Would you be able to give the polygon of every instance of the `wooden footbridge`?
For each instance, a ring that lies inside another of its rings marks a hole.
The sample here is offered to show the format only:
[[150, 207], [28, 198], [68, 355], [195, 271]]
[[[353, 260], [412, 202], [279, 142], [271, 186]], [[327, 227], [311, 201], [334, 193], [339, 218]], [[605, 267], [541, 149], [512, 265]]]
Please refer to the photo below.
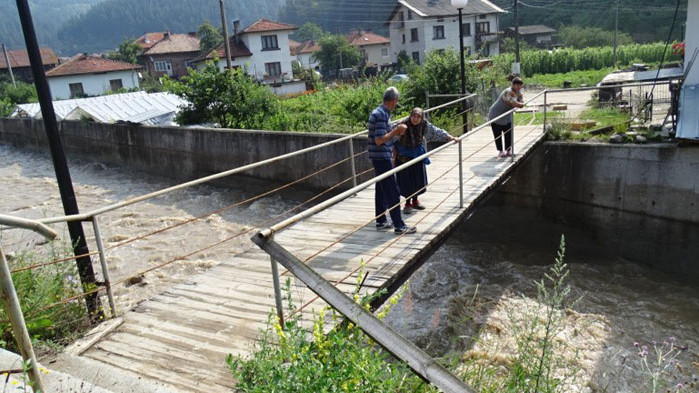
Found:
[[[392, 346], [398, 339], [385, 326], [351, 307], [351, 293], [356, 289], [358, 272], [363, 271], [368, 275], [362, 284], [363, 292], [386, 288], [389, 294], [396, 290], [497, 187], [504, 182], [516, 166], [523, 162], [544, 137], [541, 126], [517, 126], [514, 133], [516, 157], [497, 159], [490, 127], [486, 124], [459, 138], [459, 142], [443, 145], [429, 153], [432, 163], [428, 167], [430, 182], [427, 192], [419, 198], [427, 209], [403, 217], [408, 224], [417, 226], [417, 233], [398, 236], [391, 231], [377, 231], [374, 225], [374, 179], [369, 181], [270, 227], [251, 231], [247, 236], [260, 246], [221, 262], [206, 272], [177, 285], [104, 323], [58, 357], [55, 363], [47, 365], [116, 392], [139, 391], [164, 392], [224, 392], [233, 390], [235, 383], [225, 364], [227, 354], [248, 354], [274, 310], [280, 311], [278, 302], [279, 286], [289, 280], [295, 309], [278, 312], [283, 319], [299, 312], [304, 321], [312, 321], [314, 311], [331, 303], [350, 319], [354, 320], [387, 349], [432, 380], [448, 380], [439, 387], [446, 391], [466, 391], [448, 387], [450, 378], [437, 368], [423, 364], [425, 359], [409, 345]], [[94, 220], [100, 211], [72, 219]], [[281, 264], [277, 272], [277, 262], [270, 263], [270, 254]], [[337, 298], [338, 290], [343, 293], [344, 300]]]

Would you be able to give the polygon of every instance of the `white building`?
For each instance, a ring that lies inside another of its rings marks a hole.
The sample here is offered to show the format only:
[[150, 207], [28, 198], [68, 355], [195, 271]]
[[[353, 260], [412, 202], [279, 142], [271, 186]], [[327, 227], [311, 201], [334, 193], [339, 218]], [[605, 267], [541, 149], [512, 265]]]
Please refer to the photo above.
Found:
[[139, 87], [139, 71], [143, 68], [139, 65], [111, 60], [96, 56], [79, 55], [54, 68], [46, 73], [53, 99], [65, 99], [89, 96], [99, 96], [111, 91], [117, 91], [122, 88], [131, 89]]
[[[299, 93], [305, 91], [305, 82], [294, 80], [292, 69], [292, 56], [290, 50], [289, 35], [299, 27], [265, 19], [261, 19], [239, 32], [238, 22], [234, 22], [234, 34], [229, 40], [233, 67], [242, 67], [254, 78], [262, 83], [271, 87], [275, 94], [282, 95]], [[223, 44], [216, 49], [191, 61], [200, 69], [204, 67], [206, 63], [214, 58], [214, 54], [218, 55], [220, 69], [226, 69], [225, 49]]]
[[[387, 22], [390, 30], [391, 54], [392, 61], [396, 63], [399, 52], [403, 51], [418, 63], [422, 63], [427, 53], [436, 50], [453, 49], [459, 51], [459, 27], [458, 10], [452, 6], [450, 0], [399, 0]], [[479, 53], [484, 56], [491, 56], [499, 53], [499, 38], [500, 34], [499, 15], [505, 11], [486, 0], [470, 0], [463, 10], [464, 46], [466, 53]]]
[[351, 32], [347, 39], [350, 44], [358, 48], [364, 59], [366, 66], [371, 66], [376, 67], [379, 71], [393, 63], [390, 53], [391, 47], [391, 41], [387, 38], [369, 31], [359, 30]]
[[296, 59], [303, 68], [312, 69], [316, 69], [316, 67], [320, 67], [320, 62], [315, 58], [315, 54], [321, 49], [317, 42], [310, 40], [302, 43], [298, 43], [298, 45], [292, 45], [291, 51], [292, 55], [296, 57]]

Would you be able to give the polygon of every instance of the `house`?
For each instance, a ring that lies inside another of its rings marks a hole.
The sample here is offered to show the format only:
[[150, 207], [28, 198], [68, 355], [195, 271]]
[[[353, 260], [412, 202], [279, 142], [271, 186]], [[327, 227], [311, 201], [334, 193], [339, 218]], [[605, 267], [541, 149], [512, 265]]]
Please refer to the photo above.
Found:
[[[12, 72], [16, 80], [21, 80], [29, 83], [33, 83], [33, 75], [31, 71], [31, 67], [28, 54], [26, 50], [22, 49], [20, 50], [8, 50], [7, 54]], [[48, 71], [59, 64], [59, 60], [54, 51], [50, 48], [40, 48], [40, 53], [42, 61], [44, 67], [44, 71]], [[0, 53], [0, 74], [9, 74], [9, 69], [4, 54]]]
[[112, 60], [96, 56], [84, 55], [79, 55], [45, 73], [54, 99], [64, 99], [88, 96], [95, 96], [102, 95], [110, 91], [117, 91], [121, 89], [131, 89], [139, 87], [139, 72], [143, 66]]
[[[289, 41], [289, 34], [299, 28], [292, 25], [265, 19], [260, 19], [241, 31], [238, 22], [234, 22], [234, 34], [229, 40], [231, 55], [232, 67], [243, 67], [247, 73], [260, 82], [270, 87], [277, 95], [283, 95], [299, 93], [305, 91], [305, 82], [293, 79], [292, 64], [292, 58]], [[201, 69], [208, 62], [217, 57], [220, 70], [226, 67], [225, 49], [223, 43], [219, 47], [192, 60], [191, 64]]]
[[393, 62], [390, 55], [391, 41], [387, 38], [369, 31], [359, 30], [354, 30], [347, 37], [348, 42], [353, 46], [358, 47], [364, 59], [364, 62], [367, 67], [374, 67], [379, 71], [386, 67], [391, 66]]
[[[458, 10], [452, 6], [450, 0], [399, 0], [390, 15], [387, 22], [390, 34], [391, 58], [395, 63], [400, 52], [404, 52], [418, 63], [422, 63], [427, 53], [437, 50], [444, 50], [450, 48], [459, 51], [459, 27]], [[499, 54], [499, 16], [506, 11], [487, 0], [470, 0], [463, 10], [463, 20], [464, 50], [468, 53], [478, 53], [484, 57]]]
[[291, 53], [296, 59], [300, 65], [304, 68], [311, 69], [315, 69], [320, 66], [320, 62], [315, 59], [315, 53], [321, 49], [317, 42], [310, 40], [291, 47]]
[[[531, 46], [536, 47], [550, 49], [553, 45], [553, 36], [557, 31], [554, 29], [544, 25], [531, 25], [527, 26], [519, 26], [519, 38]], [[514, 27], [510, 27], [505, 32], [505, 37], [513, 38], [516, 36]]]
[[695, 109], [699, 107], [699, 68], [697, 64], [699, 57], [699, 0], [688, 0], [684, 58], [685, 74], [685, 80], [680, 95], [679, 121], [677, 131], [676, 138], [699, 141], [699, 112]]
[[143, 36], [147, 38], [142, 41], [139, 40], [135, 41], [144, 48], [143, 53], [138, 56], [139, 62], [144, 65], [147, 72], [157, 78], [165, 75], [175, 78], [179, 78], [186, 75], [191, 61], [195, 58], [200, 55], [200, 41], [196, 33], [180, 34], [172, 34], [168, 31], [162, 33], [162, 38], [154, 42], [154, 38], [160, 38], [160, 33], [151, 33]]

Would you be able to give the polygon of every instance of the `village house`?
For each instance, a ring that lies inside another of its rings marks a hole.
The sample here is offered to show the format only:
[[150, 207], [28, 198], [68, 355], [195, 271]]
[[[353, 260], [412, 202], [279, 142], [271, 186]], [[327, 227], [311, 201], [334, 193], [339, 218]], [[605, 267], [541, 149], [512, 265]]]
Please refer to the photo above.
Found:
[[[234, 21], [234, 35], [229, 39], [231, 54], [231, 67], [242, 67], [255, 79], [268, 86], [278, 95], [296, 94], [305, 91], [305, 82], [293, 79], [292, 64], [292, 59], [289, 40], [289, 35], [299, 27], [265, 19], [260, 19], [241, 31], [239, 31], [239, 21]], [[191, 64], [200, 69], [204, 67], [207, 62], [213, 60], [217, 55], [220, 69], [226, 68], [225, 49], [223, 43], [219, 47], [192, 60]]]
[[[7, 50], [7, 55], [14, 78], [29, 83], [33, 83], [33, 75], [31, 71], [31, 67], [27, 51], [23, 49], [19, 50]], [[48, 71], [55, 67], [59, 64], [59, 60], [54, 51], [50, 48], [40, 48], [40, 53], [45, 72]], [[0, 74], [9, 75], [9, 69], [3, 53], [0, 53]]]
[[387, 38], [369, 31], [361, 30], [353, 30], [347, 37], [348, 42], [359, 49], [363, 57], [365, 66], [368, 67], [375, 67], [379, 72], [386, 67], [391, 66], [393, 62], [390, 55], [391, 41]]
[[[450, 48], [459, 51], [459, 27], [458, 10], [452, 6], [450, 0], [399, 0], [387, 21], [390, 33], [391, 60], [396, 63], [399, 53], [404, 52], [419, 64], [423, 62], [427, 53]], [[491, 56], [499, 54], [499, 43], [500, 31], [499, 16], [506, 11], [486, 0], [470, 0], [463, 10], [463, 21], [464, 49], [466, 53], [477, 53], [483, 56]]]
[[79, 55], [45, 73], [54, 99], [63, 99], [102, 95], [108, 92], [122, 89], [133, 89], [139, 87], [139, 72], [143, 66], [112, 60], [96, 56]]
[[298, 62], [303, 68], [312, 69], [317, 69], [317, 67], [320, 67], [320, 62], [315, 59], [315, 54], [321, 49], [317, 42], [312, 40], [311, 40], [300, 43], [295, 43], [298, 45], [291, 45], [291, 54], [295, 57]]
[[138, 57], [139, 61], [145, 68], [147, 72], [157, 78], [165, 75], [175, 78], [179, 78], [187, 74], [187, 70], [190, 65], [190, 61], [200, 55], [200, 41], [196, 34], [192, 32], [187, 34], [172, 34], [168, 31], [160, 33], [148, 33], [141, 37], [136, 41], [144, 50]]
[[[557, 31], [554, 29], [544, 25], [528, 25], [528, 26], [519, 26], [519, 38], [531, 46], [546, 49], [551, 49], [554, 43], [553, 36]], [[506, 37], [513, 38], [516, 36], [514, 27], [511, 27], [506, 30], [505, 35]]]

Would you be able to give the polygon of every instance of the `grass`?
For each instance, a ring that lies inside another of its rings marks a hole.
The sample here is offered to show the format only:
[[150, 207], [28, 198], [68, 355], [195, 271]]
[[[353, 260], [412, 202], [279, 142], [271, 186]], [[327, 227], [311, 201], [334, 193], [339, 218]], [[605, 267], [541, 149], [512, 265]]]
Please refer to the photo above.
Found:
[[575, 71], [566, 73], [546, 74], [538, 74], [525, 78], [525, 83], [529, 86], [534, 86], [542, 88], [549, 88], [558, 89], [563, 88], [566, 81], [571, 83], [570, 87], [593, 86], [600, 82], [603, 78], [613, 70], [612, 68], [604, 68], [597, 70]]
[[[533, 112], [531, 113], [515, 113], [514, 120], [516, 126], [535, 125], [543, 125], [544, 121], [544, 114], [541, 112]], [[564, 113], [560, 112], [549, 111], [546, 116], [547, 116], [547, 124], [554, 119], [562, 117]]]

